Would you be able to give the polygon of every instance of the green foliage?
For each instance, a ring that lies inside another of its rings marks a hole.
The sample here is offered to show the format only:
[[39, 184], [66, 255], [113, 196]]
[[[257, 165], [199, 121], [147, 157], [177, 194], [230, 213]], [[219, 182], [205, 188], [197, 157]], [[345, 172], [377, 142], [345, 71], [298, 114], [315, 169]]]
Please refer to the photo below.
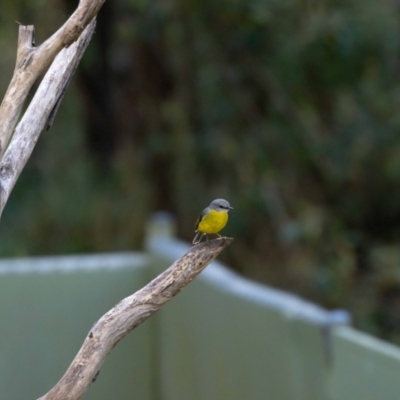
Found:
[[[374, 258], [376, 250], [399, 247], [400, 206], [400, 144], [399, 135], [400, 53], [398, 9], [392, 1], [357, 0], [317, 2], [300, 0], [270, 1], [251, 0], [138, 2], [127, 0], [110, 4], [108, 19], [104, 18], [83, 61], [80, 80], [76, 80], [76, 89], [69, 92], [51, 133], [45, 134], [14, 192], [0, 226], [0, 252], [5, 255], [117, 250], [139, 246], [148, 213], [163, 208], [174, 212], [178, 218], [180, 235], [190, 240], [197, 213], [215, 197], [226, 197], [235, 208], [225, 233], [237, 239], [225, 256], [225, 261], [249, 276], [293, 291], [331, 307], [351, 307], [359, 325], [376, 333], [388, 332], [380, 316], [385, 314], [387, 280], [398, 281], [398, 268], [387, 268], [384, 257]], [[100, 96], [104, 96], [114, 147], [107, 150], [107, 163], [97, 156], [91, 159], [83, 136]], [[0, 41], [0, 49], [15, 50], [15, 43]], [[43, 3], [37, 2], [35, 18], [39, 15]], [[54, 13], [46, 3], [48, 15]]]

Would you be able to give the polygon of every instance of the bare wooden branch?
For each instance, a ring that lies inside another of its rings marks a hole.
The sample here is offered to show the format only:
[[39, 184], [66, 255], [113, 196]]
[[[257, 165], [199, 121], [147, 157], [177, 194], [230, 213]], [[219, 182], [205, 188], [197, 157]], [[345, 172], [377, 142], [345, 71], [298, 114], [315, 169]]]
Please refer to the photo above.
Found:
[[13, 138], [8, 147], [0, 163], [0, 217], [13, 188], [21, 172], [29, 158], [40, 135], [51, 115], [55, 113], [61, 98], [63, 97], [65, 89], [69, 82], [90, 40], [95, 28], [96, 22], [94, 18], [76, 42], [68, 48], [64, 49], [59, 53], [40, 84], [30, 104], [15, 131]]
[[177, 294], [189, 283], [225, 248], [232, 243], [233, 239], [229, 238], [222, 238], [199, 244], [193, 247], [170, 267], [147, 285], [134, 294], [124, 299], [109, 311], [94, 325], [90, 331], [77, 355], [61, 380], [45, 395], [38, 400], [76, 400], [81, 397], [96, 376], [107, 355], [118, 342], [131, 331], [160, 309], [165, 303]]
[[19, 25], [19, 33], [17, 54], [16, 65], [12, 79], [0, 107], [0, 158], [3, 154], [14, 129], [24, 102], [34, 81], [31, 73], [25, 72], [27, 67], [31, 64], [32, 58], [32, 54], [34, 50], [34, 26], [23, 26]]
[[19, 35], [17, 57], [16, 65], [12, 79], [0, 107], [0, 158], [4, 153], [12, 135], [24, 102], [33, 84], [37, 79], [48, 67], [62, 48], [70, 46], [79, 36], [97, 14], [105, 0], [81, 0], [76, 10], [70, 17], [63, 26], [41, 45], [37, 47], [34, 46], [34, 30], [33, 26], [20, 26], [19, 31]]

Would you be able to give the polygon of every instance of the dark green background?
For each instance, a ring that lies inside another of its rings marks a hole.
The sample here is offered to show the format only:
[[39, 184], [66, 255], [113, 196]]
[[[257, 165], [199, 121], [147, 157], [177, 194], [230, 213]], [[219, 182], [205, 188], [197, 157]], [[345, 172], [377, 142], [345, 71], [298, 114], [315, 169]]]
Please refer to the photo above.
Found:
[[[64, 100], [51, 132], [44, 132], [9, 201], [0, 224], [0, 256], [22, 256], [141, 249], [145, 222], [151, 213], [164, 208], [177, 216], [179, 236], [191, 241], [196, 216], [213, 198], [226, 197], [235, 208], [225, 233], [237, 239], [222, 257], [225, 262], [245, 275], [271, 285], [290, 290], [330, 308], [343, 307], [352, 310], [357, 327], [400, 343], [400, 230], [400, 56], [400, 6], [391, 0], [309, 1], [295, 0], [165, 1], [107, 1], [100, 14], [95, 35]], [[35, 25], [38, 45], [61, 25], [78, 2], [4, 0], [0, 8], [1, 90], [4, 94], [14, 68], [18, 23]]]

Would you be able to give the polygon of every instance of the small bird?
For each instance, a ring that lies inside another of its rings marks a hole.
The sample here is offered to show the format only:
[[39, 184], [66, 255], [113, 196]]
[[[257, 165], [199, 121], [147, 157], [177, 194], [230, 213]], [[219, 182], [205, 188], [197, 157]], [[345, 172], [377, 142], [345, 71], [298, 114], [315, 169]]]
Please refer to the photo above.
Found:
[[203, 210], [195, 224], [195, 230], [196, 234], [194, 238], [192, 243], [196, 244], [200, 243], [204, 235], [206, 236], [207, 242], [208, 240], [207, 234], [216, 234], [221, 237], [218, 232], [223, 229], [226, 225], [228, 220], [228, 211], [234, 209], [230, 206], [229, 202], [223, 199], [217, 199], [212, 201], [208, 207]]

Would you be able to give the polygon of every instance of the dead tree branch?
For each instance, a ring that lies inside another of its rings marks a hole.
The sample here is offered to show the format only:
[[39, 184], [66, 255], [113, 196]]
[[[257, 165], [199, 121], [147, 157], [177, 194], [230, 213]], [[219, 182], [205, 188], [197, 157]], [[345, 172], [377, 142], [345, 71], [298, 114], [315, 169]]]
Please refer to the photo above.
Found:
[[5, 152], [0, 162], [0, 217], [13, 188], [19, 176], [27, 162], [41, 133], [53, 112], [58, 105], [71, 78], [86, 48], [89, 43], [95, 28], [95, 18], [86, 28], [78, 40], [68, 48], [62, 50], [57, 56], [39, 86], [36, 93], [16, 129], [12, 139]]
[[232, 243], [233, 239], [227, 238], [222, 238], [199, 244], [193, 247], [170, 267], [147, 285], [134, 294], [124, 299], [109, 311], [93, 326], [78, 353], [63, 377], [49, 392], [37, 400], [77, 400], [82, 396], [96, 376], [107, 355], [118, 342], [131, 331], [160, 309], [165, 303], [177, 294], [189, 283], [225, 248]]
[[34, 26], [20, 26], [19, 33], [17, 56], [16, 64], [13, 76], [3, 100], [0, 106], [0, 158], [4, 153], [9, 142], [13, 134], [21, 110], [27, 96], [32, 86], [37, 79], [48, 67], [54, 59], [57, 54], [64, 48], [69, 46], [78, 39], [80, 35], [86, 27], [96, 16], [105, 0], [81, 0], [77, 8], [64, 25], [40, 46], [35, 47], [34, 30]]
[[[90, 40], [95, 28], [95, 18], [105, 0], [81, 0], [76, 10], [60, 29], [56, 32], [40, 46], [35, 47], [34, 26], [20, 26], [19, 33], [16, 64], [13, 76], [0, 107], [0, 217], [16, 182], [22, 170], [26, 164], [43, 129], [51, 125], [69, 82]], [[21, 109], [32, 86], [39, 76], [51, 65], [24, 116], [16, 127]]]

